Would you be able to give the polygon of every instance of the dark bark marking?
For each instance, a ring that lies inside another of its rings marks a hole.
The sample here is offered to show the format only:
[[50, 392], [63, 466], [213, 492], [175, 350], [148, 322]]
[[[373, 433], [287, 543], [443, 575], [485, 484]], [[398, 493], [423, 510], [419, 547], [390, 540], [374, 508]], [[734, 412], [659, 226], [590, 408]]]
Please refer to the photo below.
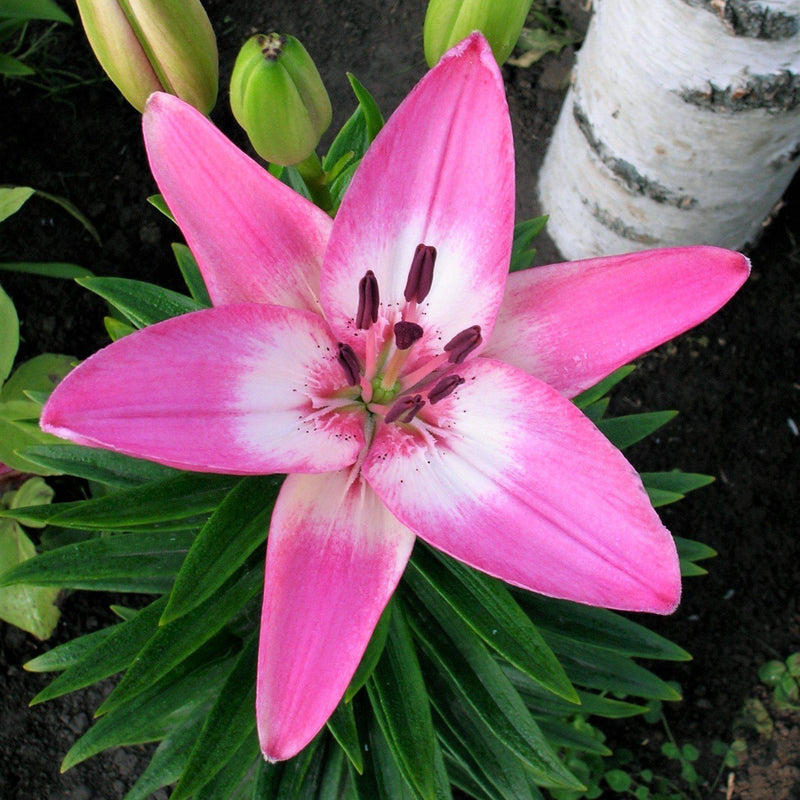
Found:
[[[621, 218], [614, 216], [609, 212], [599, 207], [596, 203], [591, 203], [590, 214], [602, 225], [621, 237], [639, 244], [650, 246], [659, 244], [659, 239], [648, 234], [637, 230], [624, 222]], [[589, 200], [582, 198], [583, 205], [590, 205]]]
[[709, 81], [702, 89], [684, 87], [679, 94], [685, 102], [713, 111], [740, 112], [755, 109], [762, 109], [772, 113], [784, 113], [800, 108], [800, 76], [786, 69], [771, 75], [750, 75], [740, 84], [735, 86], [719, 87]]
[[684, 0], [688, 5], [708, 11], [719, 17], [733, 35], [766, 40], [778, 40], [787, 39], [800, 32], [800, 16], [774, 10], [754, 0]]
[[612, 154], [607, 145], [597, 137], [586, 113], [576, 100], [573, 104], [573, 115], [579, 129], [586, 139], [590, 148], [621, 184], [633, 194], [646, 196], [658, 203], [670, 205], [682, 210], [688, 210], [697, 205], [697, 199], [685, 194], [680, 194], [641, 174], [633, 164]]

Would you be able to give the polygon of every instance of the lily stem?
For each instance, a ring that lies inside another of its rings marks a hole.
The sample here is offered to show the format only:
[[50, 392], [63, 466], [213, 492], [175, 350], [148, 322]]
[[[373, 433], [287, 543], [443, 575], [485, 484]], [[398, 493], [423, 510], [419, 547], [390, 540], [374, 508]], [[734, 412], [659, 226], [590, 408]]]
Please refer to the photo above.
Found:
[[295, 166], [303, 179], [315, 204], [325, 211], [330, 212], [333, 207], [333, 201], [327, 183], [327, 177], [316, 153], [312, 152], [305, 160], [296, 164]]

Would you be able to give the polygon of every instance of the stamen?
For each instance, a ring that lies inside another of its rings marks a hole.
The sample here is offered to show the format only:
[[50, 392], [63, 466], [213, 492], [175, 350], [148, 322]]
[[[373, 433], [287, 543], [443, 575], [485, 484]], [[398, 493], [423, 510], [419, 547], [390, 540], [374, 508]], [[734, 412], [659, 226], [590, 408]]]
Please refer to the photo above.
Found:
[[425, 404], [420, 395], [417, 394], [412, 396], [408, 395], [399, 398], [390, 408], [383, 419], [387, 423], [391, 423], [398, 420], [402, 422], [411, 422], [416, 415]]
[[360, 382], [360, 365], [357, 356], [351, 346], [340, 342], [338, 345], [338, 352], [337, 359], [344, 371], [349, 386], [354, 386]]
[[437, 252], [435, 247], [419, 243], [415, 251], [404, 292], [405, 301], [420, 303], [426, 298], [431, 288], [433, 277], [433, 273]]
[[359, 329], [367, 330], [378, 320], [378, 312], [380, 301], [378, 283], [376, 278], [372, 270], [368, 270], [364, 276], [359, 282], [359, 297], [358, 308], [356, 318], [356, 325]]
[[445, 352], [449, 353], [449, 362], [453, 364], [461, 364], [471, 352], [481, 344], [482, 340], [479, 325], [475, 325], [462, 331], [451, 339], [444, 347]]
[[398, 350], [407, 350], [417, 341], [423, 336], [423, 328], [418, 324], [413, 322], [403, 321], [399, 321], [394, 325], [395, 341]]
[[428, 393], [428, 400], [432, 406], [439, 402], [454, 392], [457, 387], [465, 382], [465, 379], [458, 375], [454, 374], [442, 378]]

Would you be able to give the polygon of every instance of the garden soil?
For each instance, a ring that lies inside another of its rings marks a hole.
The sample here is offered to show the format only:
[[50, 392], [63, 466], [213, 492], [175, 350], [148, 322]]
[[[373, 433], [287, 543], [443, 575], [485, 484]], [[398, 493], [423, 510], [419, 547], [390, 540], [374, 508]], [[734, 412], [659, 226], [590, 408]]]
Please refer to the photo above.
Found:
[[[658, 437], [628, 450], [629, 459], [642, 471], [678, 468], [714, 475], [716, 483], [663, 510], [663, 520], [675, 534], [705, 542], [719, 552], [706, 577], [687, 579], [680, 609], [671, 617], [644, 621], [694, 654], [691, 663], [656, 665], [660, 674], [681, 684], [684, 700], [664, 709], [676, 740], [699, 748], [701, 774], [710, 781], [720, 764], [710, 751], [714, 740], [730, 741], [745, 700], [759, 695], [757, 669], [764, 661], [800, 651], [800, 538], [797, 534], [800, 392], [798, 321], [800, 317], [800, 185], [796, 182], [751, 254], [754, 273], [736, 298], [712, 320], [640, 360], [637, 371], [615, 392], [611, 412], [624, 413], [674, 408], [681, 413]], [[0, 261], [56, 260], [82, 264], [100, 275], [119, 275], [181, 288], [169, 246], [178, 232], [145, 201], [157, 190], [147, 169], [137, 115], [102, 78], [78, 24], [54, 29], [42, 59], [50, 89], [19, 81], [3, 83], [0, 183], [31, 186], [67, 198], [88, 215], [103, 240], [99, 247], [75, 220], [47, 200], [33, 199], [0, 230]], [[24, 672], [22, 664], [54, 645], [112, 623], [111, 596], [76, 592], [62, 598], [62, 618], [54, 637], [46, 644], [0, 622], [0, 799], [5, 800], [119, 800], [145, 767], [149, 750], [135, 747], [102, 754], [61, 775], [57, 767], [71, 743], [89, 727], [93, 712], [111, 688], [109, 683], [28, 709], [28, 701], [49, 682], [47, 677]], [[266, 0], [207, 0], [206, 5], [219, 38], [223, 88], [240, 44], [252, 32], [277, 30], [299, 36], [313, 56], [333, 97], [335, 131], [355, 107], [345, 73], [351, 70], [374, 95], [387, 116], [425, 70], [422, 51], [423, 0], [270, 2]], [[85, 357], [104, 344], [103, 304], [73, 283], [3, 274], [2, 284], [17, 305], [22, 325], [22, 359], [47, 351]], [[518, 218], [542, 214], [535, 198], [535, 178], [567, 84], [574, 53], [569, 48], [557, 56], [549, 55], [529, 69], [504, 68], [517, 150]], [[712, 796], [756, 800], [800, 799], [800, 719], [773, 709], [774, 727], [769, 737], [748, 732], [748, 753], [741, 766], [725, 770]], [[637, 752], [640, 765], [671, 776], [671, 767], [658, 752], [664, 728], [631, 721], [604, 726], [614, 743]], [[212, 119], [246, 150], [247, 142], [232, 120], [224, 88]], [[559, 258], [544, 236], [536, 263]], [[65, 500], [73, 484], [53, 480]], [[576, 27], [586, 26], [586, 16], [577, 11]], [[73, 72], [77, 81], [54, 70]]]

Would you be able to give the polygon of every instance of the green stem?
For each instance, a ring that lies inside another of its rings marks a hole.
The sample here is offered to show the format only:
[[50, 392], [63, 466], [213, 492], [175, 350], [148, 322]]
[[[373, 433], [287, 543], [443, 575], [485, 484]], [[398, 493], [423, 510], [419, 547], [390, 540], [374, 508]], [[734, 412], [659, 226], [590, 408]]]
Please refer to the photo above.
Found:
[[313, 151], [310, 156], [303, 161], [296, 164], [295, 166], [303, 179], [314, 202], [324, 211], [329, 212], [333, 209], [333, 201], [327, 183], [327, 178], [317, 154]]

